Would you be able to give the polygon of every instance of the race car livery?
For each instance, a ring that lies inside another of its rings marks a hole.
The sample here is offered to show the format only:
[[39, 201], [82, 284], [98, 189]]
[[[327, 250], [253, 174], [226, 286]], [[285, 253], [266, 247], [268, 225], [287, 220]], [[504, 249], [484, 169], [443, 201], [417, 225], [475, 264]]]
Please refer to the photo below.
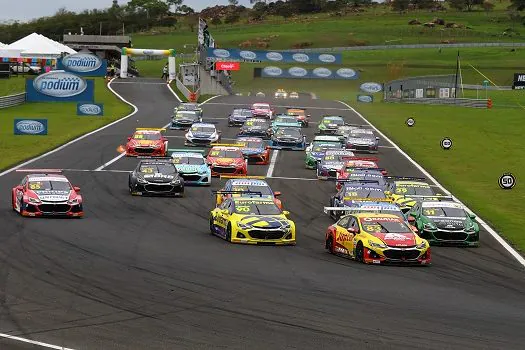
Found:
[[184, 110], [181, 111], [177, 111], [173, 117], [171, 123], [169, 127], [171, 129], [187, 129], [193, 125], [194, 123], [198, 123], [202, 122], [202, 118], [198, 111]]
[[252, 137], [238, 137], [235, 142], [238, 146], [246, 159], [247, 159], [249, 164], [265, 165], [270, 163], [270, 150], [262, 138]]
[[203, 110], [198, 103], [188, 102], [186, 103], [182, 103], [177, 107], [175, 108], [174, 113], [175, 114], [179, 111], [194, 111], [198, 113], [200, 119], [201, 118], [202, 120], [203, 114]]
[[257, 118], [258, 117], [266, 118], [268, 119], [272, 119], [274, 111], [268, 103], [254, 103], [251, 108], [253, 116]]
[[311, 117], [311, 115], [307, 114], [305, 109], [295, 108], [289, 108], [285, 111], [288, 116], [292, 116], [295, 117], [298, 122], [301, 123], [302, 127], [308, 127], [309, 125], [309, 121]]
[[166, 129], [152, 128], [137, 128], [133, 135], [129, 137], [125, 147], [125, 152], [126, 156], [141, 156], [164, 157], [167, 155], [168, 141], [161, 133]]
[[302, 127], [301, 123], [299, 123], [295, 117], [286, 115], [276, 115], [272, 123], [271, 124], [272, 132], [274, 133], [276, 132], [278, 128], [289, 127], [295, 127], [300, 128]]
[[343, 216], [334, 224], [329, 226], [325, 235], [325, 247], [330, 253], [347, 257], [366, 264], [386, 264], [391, 263], [400, 264], [431, 265], [431, 249], [428, 242], [420, 237], [407, 226], [402, 219], [395, 215], [362, 213]]
[[[330, 198], [330, 207], [351, 207], [355, 205], [355, 203], [370, 202], [391, 202], [391, 199], [387, 198], [382, 187], [373, 181], [364, 181], [360, 182], [346, 182], [337, 193]], [[340, 216], [342, 212], [333, 210], [330, 214], [332, 217], [336, 218]]]
[[353, 128], [346, 137], [346, 148], [351, 150], [358, 151], [363, 151], [371, 153], [377, 153], [379, 145], [379, 137], [376, 137], [372, 129], [357, 128]]
[[475, 247], [479, 246], [479, 226], [475, 219], [475, 215], [468, 213], [463, 205], [455, 202], [431, 201], [423, 201], [415, 204], [411, 209], [409, 213], [409, 218], [418, 229], [420, 237], [427, 239], [431, 245], [442, 245], [471, 246]]
[[341, 169], [345, 167], [348, 158], [354, 156], [354, 153], [351, 151], [340, 149], [333, 150], [327, 150], [324, 154], [320, 161], [317, 162], [317, 175], [318, 179], [326, 180], [329, 179], [336, 179], [338, 173]]
[[275, 149], [300, 150], [306, 150], [306, 136], [302, 134], [301, 129], [299, 128], [294, 128], [286, 127], [284, 128], [279, 128], [272, 136], [269, 143], [269, 147]]
[[317, 169], [317, 162], [321, 160], [327, 150], [334, 150], [338, 149], [340, 150], [344, 149], [344, 143], [341, 138], [334, 136], [316, 136], [313, 141], [306, 149], [306, 153], [305, 164], [306, 168], [311, 169]]
[[288, 97], [288, 93], [283, 89], [279, 89], [275, 92], [274, 97], [277, 98], [286, 98]]
[[215, 142], [219, 141], [221, 137], [220, 132], [216, 130], [215, 124], [203, 123], [197, 123], [192, 125], [192, 126], [185, 135], [186, 140], [184, 145], [191, 146], [208, 146]]
[[426, 200], [434, 200], [438, 201], [443, 196], [436, 193], [428, 183], [424, 182], [425, 178], [409, 177], [396, 177], [392, 176], [385, 179], [394, 181], [388, 183], [385, 193], [393, 200], [393, 202], [399, 206], [403, 212], [407, 212], [417, 201]]
[[281, 192], [274, 192], [265, 180], [246, 177], [238, 177], [240, 178], [229, 179], [221, 190], [217, 191], [216, 206], [218, 206], [227, 198], [247, 197], [248, 198], [267, 198], [272, 199], [277, 206], [282, 210], [282, 203], [278, 198], [281, 194]]
[[246, 120], [253, 117], [252, 111], [249, 109], [234, 109], [230, 115], [228, 117], [228, 126], [242, 126]]
[[347, 137], [348, 138], [352, 130], [356, 129], [357, 128], [356, 126], [348, 125], [340, 125], [342, 126], [338, 126], [337, 130], [334, 133], [334, 135], [341, 136], [345, 138], [345, 141]]
[[211, 175], [216, 178], [222, 174], [235, 175], [247, 175], [247, 163], [242, 152], [241, 152], [240, 148], [233, 144], [214, 144], [207, 156], [206, 161], [211, 166]]
[[289, 97], [289, 98], [298, 99], [299, 97], [299, 93], [294, 91], [295, 92], [290, 92]]
[[236, 198], [228, 198], [222, 202], [220, 206], [212, 210], [210, 214], [210, 229], [211, 233], [231, 242], [235, 243], [273, 245], [295, 245], [296, 241], [296, 236], [295, 223], [287, 218], [290, 212], [280, 210], [272, 199], [264, 198], [248, 198], [238, 197]]
[[[342, 188], [343, 184], [348, 182], [363, 181], [375, 183], [382, 188], [385, 189], [388, 183], [387, 182], [384, 175], [379, 170], [373, 169], [358, 169], [354, 168], [351, 172], [346, 172], [346, 178], [340, 179], [338, 177], [336, 184], [336, 189], [339, 190]], [[387, 193], [385, 190], [385, 194]]]
[[129, 192], [133, 195], [157, 195], [176, 196], [183, 197], [184, 193], [184, 180], [179, 174], [175, 166], [170, 159], [152, 159], [148, 160], [140, 160], [134, 171], [130, 172], [128, 182]]
[[68, 179], [62, 175], [60, 170], [44, 169], [20, 169], [16, 172], [35, 172], [25, 176], [17, 186], [12, 189], [12, 208], [21, 215], [27, 217], [61, 216], [64, 217], [84, 217], [82, 196], [79, 193], [81, 188], [72, 186]]
[[343, 179], [348, 178], [349, 173], [353, 171], [358, 170], [368, 169], [380, 171], [384, 175], [388, 175], [386, 169], [379, 167], [377, 163], [379, 160], [378, 158], [364, 157], [353, 156], [348, 158], [347, 156], [345, 166], [340, 169], [337, 175], [337, 179]]
[[247, 136], [260, 137], [264, 139], [268, 139], [272, 136], [271, 128], [271, 124], [269, 120], [257, 118], [252, 118], [247, 120], [246, 120], [240, 129], [238, 136]]
[[318, 125], [318, 133], [321, 134], [335, 134], [335, 133], [340, 125], [341, 126], [345, 124], [343, 117], [339, 116], [323, 116], [321, 120]]
[[171, 152], [172, 162], [175, 166], [179, 174], [184, 180], [184, 185], [196, 185], [211, 186], [211, 170], [203, 155], [203, 151], [197, 151], [181, 149], [170, 149], [169, 152]]

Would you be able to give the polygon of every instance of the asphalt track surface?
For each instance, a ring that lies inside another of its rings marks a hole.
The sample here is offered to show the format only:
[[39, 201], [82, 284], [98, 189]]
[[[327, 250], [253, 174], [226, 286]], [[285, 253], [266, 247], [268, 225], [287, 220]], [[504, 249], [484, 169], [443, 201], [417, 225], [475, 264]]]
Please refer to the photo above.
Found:
[[[113, 88], [139, 108], [136, 115], [31, 164], [31, 168], [64, 168], [90, 171], [65, 171], [71, 182], [81, 187], [85, 202], [86, 218], [78, 220], [21, 218], [10, 209], [9, 191], [23, 176], [17, 172], [0, 177], [4, 195], [0, 199], [0, 307], [0, 332], [75, 349], [341, 349], [387, 348], [470, 349], [522, 348], [525, 341], [525, 276], [523, 268], [485, 232], [481, 232], [481, 248], [433, 248], [433, 267], [406, 267], [368, 266], [328, 254], [324, 249], [324, 231], [332, 221], [321, 211], [334, 189], [334, 183], [280, 178], [314, 179], [314, 172], [304, 168], [304, 152], [279, 151], [269, 184], [283, 193], [283, 202], [297, 226], [297, 247], [282, 247], [233, 245], [209, 234], [208, 216], [214, 202], [209, 188], [186, 188], [186, 198], [154, 198], [129, 196], [126, 173], [105, 170], [130, 171], [137, 164], [137, 159], [122, 158], [99, 172], [92, 171], [118, 155], [116, 149], [136, 127], [159, 127], [168, 124], [170, 114], [177, 101], [164, 84], [148, 84], [113, 84]], [[251, 97], [231, 96], [217, 98], [204, 105], [204, 120], [216, 122], [224, 138], [233, 138], [237, 128], [227, 128], [225, 119], [232, 107], [263, 100], [284, 106], [292, 104], [307, 107], [315, 122], [324, 113], [342, 114], [349, 123], [363, 124], [362, 120], [339, 103], [305, 98], [284, 101]], [[422, 176], [419, 172], [393, 148], [384, 147], [379, 152], [380, 164], [395, 175]], [[38, 347], [1, 339], [0, 349], [26, 350]], [[183, 131], [168, 131], [171, 148], [182, 146]], [[249, 166], [250, 174], [266, 175], [268, 166]], [[311, 140], [316, 124], [305, 130]], [[211, 188], [220, 188], [218, 179]]]

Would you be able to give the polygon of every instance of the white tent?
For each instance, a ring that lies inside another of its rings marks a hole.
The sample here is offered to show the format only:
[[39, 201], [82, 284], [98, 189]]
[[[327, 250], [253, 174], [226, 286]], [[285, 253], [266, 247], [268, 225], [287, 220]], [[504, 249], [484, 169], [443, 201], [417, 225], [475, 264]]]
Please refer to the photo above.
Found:
[[72, 54], [77, 52], [72, 49], [64, 45], [58, 43], [46, 37], [35, 33], [29, 35], [7, 46], [7, 49], [15, 49], [22, 50], [21, 55], [22, 57], [39, 58], [57, 58], [64, 52]]
[[4, 48], [8, 45], [2, 43], [1, 41], [0, 44], [0, 49], [3, 48]]

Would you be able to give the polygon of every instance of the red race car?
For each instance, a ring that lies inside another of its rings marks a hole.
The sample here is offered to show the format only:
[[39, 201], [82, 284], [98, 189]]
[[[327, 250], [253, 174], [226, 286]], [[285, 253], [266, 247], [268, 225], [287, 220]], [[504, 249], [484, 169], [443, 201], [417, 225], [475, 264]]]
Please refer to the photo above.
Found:
[[247, 159], [250, 164], [263, 165], [269, 164], [270, 160], [270, 150], [262, 138], [254, 137], [237, 137], [236, 142], [239, 146], [242, 153]]
[[273, 108], [271, 108], [270, 104], [266, 103], [254, 103], [251, 108], [252, 114], [254, 118], [261, 117], [265, 118], [272, 119], [275, 112]]
[[152, 128], [137, 128], [135, 132], [132, 136], [128, 137], [128, 141], [125, 147], [126, 156], [152, 156], [163, 157], [167, 156], [168, 146], [168, 140], [161, 133], [166, 129]]
[[213, 177], [217, 177], [222, 174], [233, 175], [247, 175], [247, 162], [240, 148], [243, 145], [217, 144], [212, 144], [212, 148], [208, 154], [206, 160], [211, 168], [211, 173]]
[[[343, 157], [346, 161], [345, 166], [338, 171], [336, 179], [339, 180], [344, 180], [349, 179], [351, 173], [357, 170], [375, 170], [382, 175], [387, 175], [388, 173], [385, 168], [380, 168], [377, 163], [380, 159], [373, 157]], [[336, 182], [336, 189], [339, 190], [342, 182]]]
[[84, 214], [82, 196], [79, 194], [80, 188], [72, 186], [66, 177], [60, 174], [61, 170], [47, 169], [38, 169], [26, 170], [20, 169], [16, 172], [31, 172], [31, 174], [25, 176], [19, 184], [12, 189], [12, 208], [23, 216], [37, 217], [46, 216], [82, 217]]

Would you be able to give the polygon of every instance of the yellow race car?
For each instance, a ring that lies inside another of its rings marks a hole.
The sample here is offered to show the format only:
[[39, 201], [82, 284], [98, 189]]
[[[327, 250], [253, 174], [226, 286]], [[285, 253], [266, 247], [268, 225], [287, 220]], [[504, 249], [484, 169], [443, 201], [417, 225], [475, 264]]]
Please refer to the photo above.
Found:
[[395, 180], [388, 183], [385, 193], [395, 204], [399, 206], [404, 213], [408, 212], [416, 202], [423, 200], [438, 200], [450, 198], [449, 196], [445, 196], [441, 194], [436, 193], [428, 183], [424, 182], [425, 178], [386, 176], [385, 180]]
[[393, 263], [423, 265], [431, 265], [431, 250], [428, 242], [417, 235], [398, 215], [370, 213], [344, 215], [334, 224], [328, 227], [325, 236], [325, 247], [331, 254], [342, 255], [367, 264], [382, 264]]
[[211, 233], [233, 243], [277, 245], [295, 245], [296, 241], [296, 231], [294, 222], [288, 219], [289, 212], [280, 210], [272, 198], [229, 197], [225, 199], [220, 205], [211, 211], [209, 224]]

